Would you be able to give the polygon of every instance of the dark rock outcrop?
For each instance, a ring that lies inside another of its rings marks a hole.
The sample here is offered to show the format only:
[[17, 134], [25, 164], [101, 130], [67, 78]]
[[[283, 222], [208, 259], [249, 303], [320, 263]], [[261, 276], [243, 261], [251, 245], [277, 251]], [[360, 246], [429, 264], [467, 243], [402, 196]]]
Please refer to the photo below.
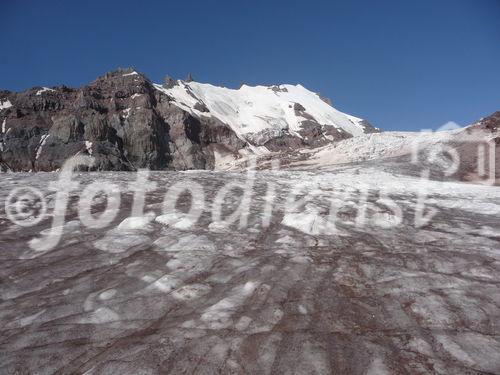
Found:
[[[0, 91], [0, 98], [3, 104], [0, 110], [0, 169], [16, 171], [50, 171], [59, 169], [66, 159], [78, 153], [92, 154], [96, 161], [93, 170], [133, 170], [138, 168], [163, 169], [210, 169], [214, 167], [212, 144], [221, 142], [231, 152], [235, 153], [246, 146], [228, 126], [214, 119], [200, 120], [172, 103], [172, 98], [156, 89], [147, 77], [131, 69], [120, 69], [101, 76], [89, 85], [76, 89], [65, 87], [42, 88], [38, 87], [19, 93]], [[174, 79], [166, 79], [166, 85], [175, 85]], [[201, 105], [196, 109], [203, 112], [208, 110]]]
[[491, 181], [496, 180], [496, 185], [500, 185], [500, 110], [494, 113], [465, 128], [458, 136], [459, 140], [452, 144], [460, 158], [460, 167], [456, 175], [462, 180], [480, 182], [489, 179]]
[[163, 87], [169, 89], [173, 87], [177, 84], [176, 80], [171, 77], [172, 76], [166, 75], [164, 79], [164, 82]]

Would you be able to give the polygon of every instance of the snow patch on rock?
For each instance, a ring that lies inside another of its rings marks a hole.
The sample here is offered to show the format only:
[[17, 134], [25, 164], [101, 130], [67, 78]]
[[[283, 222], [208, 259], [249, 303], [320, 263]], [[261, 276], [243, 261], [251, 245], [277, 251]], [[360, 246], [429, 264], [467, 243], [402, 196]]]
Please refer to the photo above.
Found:
[[8, 100], [4, 100], [0, 99], [0, 110], [7, 109], [11, 107], [12, 107], [12, 106], [11, 102], [7, 99]]
[[37, 91], [36, 94], [38, 96], [39, 96], [46, 92], [53, 92], [56, 90], [47, 87], [43, 87], [43, 88]]
[[43, 147], [45, 144], [50, 135], [48, 134], [46, 134], [42, 136], [39, 144], [36, 151], [36, 155], [35, 160], [38, 160], [41, 154]]

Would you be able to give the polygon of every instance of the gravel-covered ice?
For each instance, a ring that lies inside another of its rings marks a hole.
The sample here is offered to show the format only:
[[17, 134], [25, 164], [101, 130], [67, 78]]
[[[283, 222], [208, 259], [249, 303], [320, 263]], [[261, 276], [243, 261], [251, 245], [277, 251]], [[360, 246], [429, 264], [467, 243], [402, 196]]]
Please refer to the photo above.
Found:
[[[500, 368], [500, 219], [498, 209], [500, 188], [453, 182], [428, 181], [373, 166], [364, 168], [343, 166], [329, 171], [258, 171], [246, 226], [212, 221], [211, 202], [217, 191], [229, 181], [245, 182], [245, 173], [213, 172], [151, 172], [150, 179], [165, 188], [147, 193], [145, 216], [131, 216], [132, 195], [126, 191], [136, 176], [129, 173], [74, 173], [80, 189], [72, 193], [58, 246], [50, 250], [38, 252], [30, 247], [32, 238], [52, 238], [53, 203], [46, 219], [32, 227], [17, 228], [9, 221], [3, 203], [12, 189], [22, 185], [40, 189], [48, 199], [55, 199], [47, 187], [59, 177], [57, 173], [7, 174], [0, 179], [0, 309], [0, 373], [175, 373], [204, 374], [216, 373], [255, 374], [499, 374]], [[122, 190], [122, 207], [115, 220], [103, 229], [87, 228], [78, 218], [78, 191], [96, 180], [110, 181]], [[193, 180], [203, 186], [207, 206], [200, 216], [187, 221], [189, 209], [181, 199], [176, 212], [162, 212], [162, 202], [172, 181], [187, 184]], [[415, 226], [415, 205], [422, 187], [427, 193], [423, 214], [435, 208], [435, 215], [422, 227]], [[262, 211], [269, 200], [265, 193], [269, 182], [275, 183], [277, 194], [268, 226], [263, 224]], [[366, 184], [366, 225], [357, 225], [358, 201]], [[222, 219], [233, 213], [240, 197], [237, 191], [224, 202]], [[381, 188], [401, 210], [401, 222], [394, 221], [398, 213], [379, 198]], [[290, 198], [300, 204], [287, 210], [290, 188], [302, 185], [304, 193]], [[329, 222], [332, 200], [337, 211], [336, 222]]]

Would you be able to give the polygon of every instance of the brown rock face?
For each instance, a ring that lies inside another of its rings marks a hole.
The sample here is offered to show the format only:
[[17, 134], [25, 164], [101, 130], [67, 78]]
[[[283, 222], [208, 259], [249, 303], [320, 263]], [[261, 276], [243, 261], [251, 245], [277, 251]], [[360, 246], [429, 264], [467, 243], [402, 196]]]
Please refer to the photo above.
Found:
[[0, 164], [1, 170], [24, 171], [47, 171], [59, 169], [66, 159], [78, 153], [90, 153], [96, 158], [95, 170], [133, 170], [138, 168], [163, 169], [210, 169], [215, 165], [211, 143], [222, 143], [233, 153], [246, 146], [225, 124], [209, 119], [203, 122], [171, 103], [172, 99], [155, 88], [149, 79], [131, 69], [120, 69], [101, 76], [87, 86], [75, 90], [63, 86], [50, 89], [37, 87], [20, 93], [0, 91], [0, 99], [4, 102], [8, 101], [13, 105], [0, 110]]
[[454, 145], [460, 157], [460, 169], [457, 174], [461, 179], [476, 182], [484, 181], [486, 179], [496, 179], [496, 185], [500, 184], [499, 175], [500, 177], [500, 112], [498, 111], [482, 119], [465, 129], [462, 133], [462, 142], [457, 142]]
[[500, 111], [498, 111], [482, 119], [478, 122], [472, 126], [467, 129], [471, 130], [481, 130], [490, 131], [488, 132], [496, 133], [500, 131]]

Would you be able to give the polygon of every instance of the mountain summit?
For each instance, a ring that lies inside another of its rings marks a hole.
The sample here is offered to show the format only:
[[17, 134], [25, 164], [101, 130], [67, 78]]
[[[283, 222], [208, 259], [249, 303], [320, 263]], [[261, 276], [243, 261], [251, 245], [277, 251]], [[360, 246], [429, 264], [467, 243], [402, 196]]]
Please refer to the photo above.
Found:
[[140, 168], [185, 170], [190, 169], [215, 169], [221, 160], [234, 160], [250, 154], [265, 155], [278, 152], [323, 146], [335, 141], [379, 131], [366, 121], [336, 110], [324, 99], [300, 85], [242, 86], [236, 90], [195, 82], [191, 78], [184, 81], [167, 77], [163, 85], [153, 83], [144, 75], [132, 69], [119, 69], [101, 76], [88, 85], [75, 89], [64, 86], [49, 88], [37, 87], [18, 93], [0, 90], [0, 168], [15, 171], [49, 171], [58, 169], [67, 158], [79, 153], [91, 154], [96, 158], [95, 170], [132, 170]]

